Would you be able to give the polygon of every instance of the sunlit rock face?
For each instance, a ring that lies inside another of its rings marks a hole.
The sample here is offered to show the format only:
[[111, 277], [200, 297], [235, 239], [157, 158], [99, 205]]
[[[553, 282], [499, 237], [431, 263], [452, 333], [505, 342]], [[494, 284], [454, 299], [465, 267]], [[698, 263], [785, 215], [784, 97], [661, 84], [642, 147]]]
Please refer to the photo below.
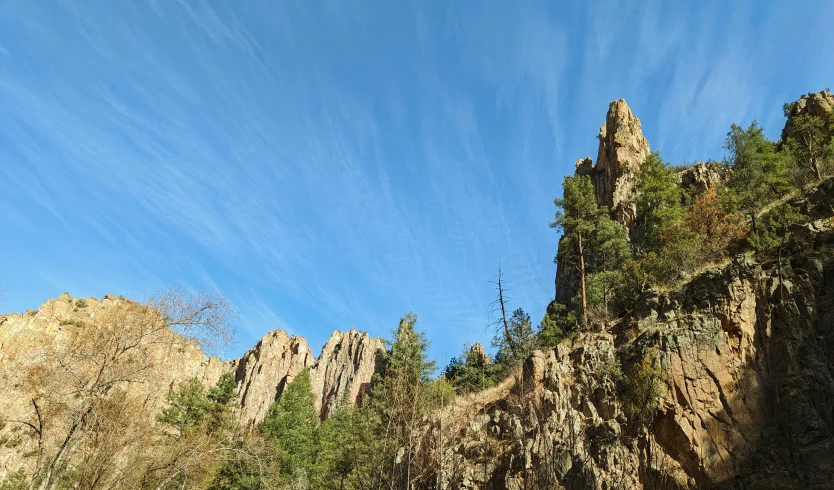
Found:
[[[363, 332], [334, 332], [324, 346], [317, 360], [303, 337], [291, 336], [278, 329], [267, 334], [239, 359], [224, 362], [216, 357], [207, 357], [194, 342], [186, 341], [171, 331], [165, 335], [171, 339], [164, 348], [155, 346], [151, 353], [154, 363], [153, 373], [144, 384], [130, 387], [148, 392], [144, 404], [151, 417], [164, 407], [167, 392], [183, 381], [195, 377], [208, 387], [216, 383], [222, 373], [232, 371], [237, 379], [241, 407], [238, 415], [244, 424], [253, 426], [262, 421], [270, 404], [278, 398], [286, 385], [304, 368], [310, 368], [313, 391], [316, 397], [316, 407], [322, 417], [327, 417], [343, 399], [354, 402], [367, 390], [376, 368], [378, 351], [384, 348], [382, 341]], [[10, 369], [18, 362], [29, 362], [34, 356], [69, 340], [68, 334], [78, 328], [94, 328], [95, 320], [129, 300], [106, 295], [101, 301], [94, 298], [76, 299], [64, 294], [27, 313], [0, 316], [0, 362]]]
[[[763, 260], [739, 254], [731, 263], [703, 271], [678, 290], [648, 293], [628, 316], [609, 325], [574, 334], [551, 351], [534, 353], [511, 384], [460, 402], [440, 414], [422, 433], [440, 443], [433, 458], [447, 465], [441, 474], [449, 488], [697, 489], [788, 488], [828, 489], [834, 476], [834, 192], [834, 177], [791, 203], [814, 221], [792, 231], [798, 240], [786, 250], [787, 258]], [[626, 374], [629, 366], [648, 354], [663, 375], [663, 387], [657, 414], [643, 427], [635, 431], [625, 406], [626, 388], [615, 380], [611, 366], [616, 358]], [[440, 434], [455, 434], [443, 441]]]
[[310, 368], [312, 390], [316, 398], [316, 408], [325, 419], [337, 407], [347, 392], [347, 399], [354, 403], [367, 388], [375, 371], [378, 351], [384, 348], [380, 338], [372, 338], [366, 333], [353, 330], [347, 332], [335, 331], [325, 344], [318, 359], [314, 357], [304, 338], [288, 335], [279, 329], [265, 335], [254, 348], [249, 350], [238, 360], [232, 362], [240, 392], [241, 406], [241, 420], [252, 426], [262, 421], [270, 404], [278, 398], [285, 387], [304, 368]]
[[781, 135], [782, 141], [785, 141], [790, 133], [794, 118], [802, 115], [809, 114], [820, 118], [826, 123], [826, 127], [830, 127], [834, 122], [834, 95], [827, 89], [820, 92], [807, 94], [800, 97], [800, 99], [786, 106], [787, 111], [787, 121]]

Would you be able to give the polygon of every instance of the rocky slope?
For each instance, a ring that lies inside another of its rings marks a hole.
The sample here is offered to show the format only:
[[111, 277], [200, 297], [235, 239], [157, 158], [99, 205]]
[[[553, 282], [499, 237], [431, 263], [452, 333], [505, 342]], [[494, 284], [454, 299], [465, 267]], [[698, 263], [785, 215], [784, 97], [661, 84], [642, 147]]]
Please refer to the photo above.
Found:
[[[375, 369], [377, 351], [384, 348], [381, 340], [358, 331], [334, 332], [326, 343], [317, 360], [303, 337], [288, 336], [284, 331], [276, 330], [266, 335], [239, 359], [223, 362], [217, 357], [206, 357], [197, 345], [171, 334], [172, 343], [154, 351], [154, 374], [141, 389], [147, 394], [146, 405], [150, 413], [156, 413], [164, 404], [167, 391], [184, 380], [195, 377], [206, 385], [213, 385], [223, 372], [234, 371], [238, 385], [241, 403], [240, 417], [242, 422], [251, 426], [262, 421], [268, 407], [280, 394], [288, 382], [305, 367], [310, 369], [317, 409], [325, 418], [346, 393], [354, 402], [370, 381]], [[64, 294], [56, 299], [48, 300], [38, 310], [0, 316], [0, 363], [7, 374], [18, 364], [31, 362], [36, 353], [48, 350], [49, 346], [65, 342], [71, 330], [92, 323], [127, 300], [114, 297], [76, 299]], [[0, 380], [0, 387], [8, 394], [0, 408], [8, 412], [8, 404], [15, 400], [27, 400], [26, 394], [17, 392], [12, 375]]]
[[[649, 295], [626, 319], [573, 334], [552, 352], [536, 352], [513, 379], [490, 391], [462, 399], [428, 420], [420, 433], [436, 454], [427, 459], [439, 460], [437, 476], [446, 488], [481, 489], [569, 488], [573, 489], [830, 488], [834, 473], [834, 177], [794, 204], [813, 222], [793, 229], [789, 260], [759, 262], [751, 256], [739, 255], [731, 263], [700, 272], [679, 290]], [[586, 159], [578, 162], [576, 174], [591, 176], [599, 206], [607, 206], [626, 226], [634, 222], [634, 186], [639, 166], [649, 151], [639, 123], [623, 100], [612, 102], [600, 136], [598, 164]], [[678, 173], [680, 185], [696, 195], [727, 179], [727, 169], [714, 162], [697, 164]], [[647, 361], [659, 389], [659, 407], [646, 424], [636, 424], [635, 398], [647, 388], [635, 367]], [[805, 96], [790, 106], [792, 116], [808, 112], [827, 119], [834, 114], [834, 100], [828, 91]], [[578, 278], [575, 271], [557, 268], [556, 301], [567, 302], [576, 295]]]
[[[823, 183], [808, 199], [795, 203], [816, 220], [795, 233], [799, 236], [788, 262], [763, 262], [741, 255], [727, 265], [704, 271], [679, 291], [648, 296], [641, 309], [609, 328], [576, 333], [551, 352], [535, 352], [516, 378], [489, 392], [461, 400], [429, 421], [422, 437], [447, 443], [435, 445], [435, 460], [444, 462], [438, 475], [448, 488], [485, 489], [569, 488], [574, 489], [659, 488], [674, 489], [717, 488], [830, 488], [834, 470], [834, 205], [834, 178]], [[656, 414], [646, 426], [635, 427], [626, 406], [630, 393], [640, 388], [618, 374], [618, 365], [625, 371], [645, 357], [658, 368], [662, 397]]]

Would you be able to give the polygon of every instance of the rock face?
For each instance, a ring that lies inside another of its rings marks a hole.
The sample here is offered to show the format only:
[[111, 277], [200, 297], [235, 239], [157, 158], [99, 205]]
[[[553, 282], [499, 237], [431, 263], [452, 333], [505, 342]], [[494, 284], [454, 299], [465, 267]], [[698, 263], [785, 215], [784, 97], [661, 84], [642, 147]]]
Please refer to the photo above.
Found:
[[597, 160], [595, 165], [588, 158], [577, 163], [577, 173], [590, 175], [594, 184], [596, 200], [599, 205], [610, 208], [618, 220], [627, 226], [633, 221], [635, 214], [633, 199], [634, 190], [640, 167], [650, 153], [649, 143], [643, 135], [640, 120], [634, 116], [624, 98], [610, 102], [605, 124], [601, 126], [598, 136], [599, 144]]
[[[763, 262], [741, 255], [727, 266], [706, 271], [677, 292], [658, 293], [643, 299], [642, 306], [608, 332], [576, 333], [553, 351], [533, 353], [510, 389], [488, 394], [465, 408], [434, 419], [424, 432], [436, 438], [443, 431], [449, 441], [438, 448], [436, 460], [447, 462], [440, 476], [450, 488], [475, 489], [565, 488], [569, 489], [830, 488], [834, 473], [834, 255], [834, 179], [829, 179], [806, 198], [794, 203], [818, 223], [808, 229], [808, 236], [792, 246], [790, 260]], [[635, 427], [626, 402], [641, 385], [629, 377], [629, 368], [643, 358], [652, 359], [662, 383], [657, 412], [645, 425]]]
[[[146, 404], [149, 413], [155, 414], [164, 406], [166, 393], [184, 380], [195, 377], [208, 386], [215, 384], [223, 372], [235, 372], [241, 402], [240, 417], [243, 423], [252, 426], [262, 421], [270, 404], [277, 399], [286, 385], [304, 368], [310, 368], [313, 392], [316, 396], [316, 407], [322, 417], [327, 417], [347, 392], [349, 401], [355, 402], [370, 382], [375, 371], [378, 351], [385, 348], [381, 340], [354, 330], [347, 332], [334, 332], [323, 348], [317, 361], [304, 338], [289, 336], [279, 329], [266, 335], [239, 359], [223, 362], [217, 357], [207, 358], [195, 343], [185, 341], [172, 333], [172, 347], [154, 353], [157, 369], [142, 389], [148, 392]], [[33, 353], [43, 351], [51, 345], [62, 342], [71, 329], [90, 322], [126, 300], [108, 296], [100, 301], [94, 298], [75, 299], [66, 294], [46, 302], [36, 311], [0, 316], [0, 363], [10, 368]]]
[[678, 182], [680, 187], [695, 193], [702, 193], [718, 185], [725, 184], [728, 180], [730, 176], [729, 168], [719, 162], [711, 161], [706, 163], [702, 162], [698, 163], [682, 171], [677, 173]]
[[367, 333], [351, 330], [347, 332], [334, 332], [323, 348], [318, 360], [311, 369], [311, 375], [313, 391], [317, 397], [316, 406], [323, 419], [332, 413], [344, 396], [352, 403], [356, 403], [363, 394], [368, 390], [377, 365], [377, 357], [385, 348], [381, 339], [370, 337]]
[[820, 92], [803, 95], [799, 100], [788, 105], [787, 115], [788, 119], [781, 135], [782, 141], [785, 141], [790, 132], [793, 118], [801, 115], [808, 114], [821, 118], [829, 128], [834, 122], [834, 95], [827, 89]]
[[232, 363], [239, 389], [241, 405], [240, 417], [246, 423], [252, 425], [262, 421], [269, 407], [278, 397], [288, 383], [301, 371], [314, 363], [315, 359], [305, 340], [294, 336], [290, 337], [280, 329], [267, 334], [251, 349], [240, 358]]

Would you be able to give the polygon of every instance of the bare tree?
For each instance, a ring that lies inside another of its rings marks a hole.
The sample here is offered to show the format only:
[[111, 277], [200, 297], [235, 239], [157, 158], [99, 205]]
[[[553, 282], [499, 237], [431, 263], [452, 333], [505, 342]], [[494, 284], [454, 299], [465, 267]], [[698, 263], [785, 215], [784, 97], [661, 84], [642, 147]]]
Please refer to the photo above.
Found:
[[506, 343], [510, 348], [513, 355], [516, 355], [516, 351], [510, 330], [509, 322], [507, 316], [507, 305], [510, 298], [507, 294], [509, 291], [506, 287], [506, 282], [502, 270], [500, 260], [498, 266], [497, 279], [494, 281], [489, 281], [489, 283], [494, 285], [496, 290], [496, 299], [490, 305], [490, 316], [500, 315], [491, 325], [496, 329], [502, 331]]
[[220, 295], [188, 291], [175, 286], [143, 303], [122, 300], [83, 321], [68, 321], [45, 350], [21, 363], [16, 372], [21, 390], [30, 395], [32, 409], [28, 417], [21, 420], [6, 420], [29, 430], [35, 438], [34, 466], [29, 489], [56, 490], [70, 474], [78, 488], [129, 487], [139, 465], [129, 462], [128, 455], [141, 457], [152, 443], [146, 390], [135, 388], [152, 382], [174, 345], [183, 343], [175, 331], [191, 339], [230, 339], [232, 334], [231, 316], [227, 301]]

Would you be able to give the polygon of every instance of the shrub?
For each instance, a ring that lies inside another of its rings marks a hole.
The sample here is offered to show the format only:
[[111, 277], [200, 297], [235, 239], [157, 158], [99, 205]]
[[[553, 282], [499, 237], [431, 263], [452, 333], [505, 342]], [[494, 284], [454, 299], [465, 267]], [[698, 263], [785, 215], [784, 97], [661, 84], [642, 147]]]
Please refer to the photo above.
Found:
[[651, 349], [627, 369], [622, 378], [622, 395], [623, 409], [629, 421], [629, 427], [634, 434], [639, 433], [651, 423], [665, 393], [664, 389], [665, 373], [656, 360], [656, 353]]

